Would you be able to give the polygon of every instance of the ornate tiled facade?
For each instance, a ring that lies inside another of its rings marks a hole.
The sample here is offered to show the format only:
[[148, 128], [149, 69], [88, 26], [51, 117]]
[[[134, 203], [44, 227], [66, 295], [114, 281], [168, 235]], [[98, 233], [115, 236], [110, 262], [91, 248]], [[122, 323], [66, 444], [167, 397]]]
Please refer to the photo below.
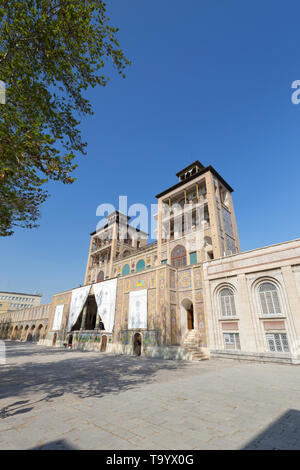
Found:
[[[158, 201], [157, 224], [157, 241], [147, 246], [147, 234], [131, 226], [129, 218], [118, 212], [109, 215], [105, 226], [91, 235], [84, 285], [87, 290], [87, 297], [69, 331], [68, 326], [74, 289], [66, 292], [55, 294], [51, 304], [45, 307], [40, 317], [30, 317], [24, 312], [13, 312], [9, 319], [0, 314], [0, 337], [23, 340], [38, 340], [41, 344], [133, 354], [179, 359], [204, 359], [214, 356], [265, 361], [300, 362], [300, 240], [241, 253], [232, 199], [232, 189], [212, 167], [205, 167], [198, 161], [177, 173], [179, 182], [156, 196]], [[116, 286], [113, 325], [112, 331], [106, 330], [106, 310], [96, 302], [95, 292], [109, 280], [115, 280]], [[141, 327], [131, 327], [132, 300], [139, 291], [146, 304], [137, 301], [137, 315], [146, 315], [146, 323]]]

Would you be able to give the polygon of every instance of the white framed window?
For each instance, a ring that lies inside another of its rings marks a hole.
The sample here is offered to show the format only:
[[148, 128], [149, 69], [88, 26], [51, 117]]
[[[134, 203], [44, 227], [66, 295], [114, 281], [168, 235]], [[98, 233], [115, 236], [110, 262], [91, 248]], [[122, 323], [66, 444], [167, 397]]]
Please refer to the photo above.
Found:
[[259, 288], [259, 294], [261, 306], [261, 310], [263, 315], [280, 315], [282, 314], [278, 290], [274, 284], [270, 282], [266, 282], [261, 284]]
[[220, 299], [220, 303], [221, 313], [222, 317], [231, 317], [236, 316], [236, 309], [235, 304], [234, 293], [232, 289], [228, 288], [224, 288], [220, 291], [219, 295]]
[[286, 333], [268, 333], [267, 335], [266, 333], [267, 344], [268, 342], [269, 351], [274, 352], [289, 352], [289, 346], [288, 342], [287, 335]]
[[223, 333], [225, 349], [228, 350], [240, 350], [240, 344], [239, 333]]

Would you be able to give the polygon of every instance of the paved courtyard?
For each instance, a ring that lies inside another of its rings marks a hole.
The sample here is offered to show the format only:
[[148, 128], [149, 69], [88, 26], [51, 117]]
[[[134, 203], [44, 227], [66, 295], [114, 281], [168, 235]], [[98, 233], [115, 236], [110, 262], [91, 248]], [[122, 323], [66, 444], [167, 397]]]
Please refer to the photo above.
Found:
[[48, 348], [32, 344], [6, 341], [7, 364], [0, 367], [0, 449], [158, 449], [300, 449], [300, 367], [286, 365], [243, 363], [227, 360], [214, 360], [197, 363], [178, 362]]

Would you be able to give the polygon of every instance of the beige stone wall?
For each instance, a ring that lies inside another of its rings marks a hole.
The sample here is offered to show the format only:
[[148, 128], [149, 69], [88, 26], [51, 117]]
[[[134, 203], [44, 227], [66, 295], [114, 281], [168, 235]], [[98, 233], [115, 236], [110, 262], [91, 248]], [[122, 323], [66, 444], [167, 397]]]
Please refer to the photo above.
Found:
[[8, 312], [9, 310], [9, 302], [5, 301], [1, 301], [0, 306], [0, 314], [5, 313], [3, 312]]
[[[208, 319], [210, 350], [225, 350], [223, 334], [227, 332], [238, 333], [240, 338], [241, 351], [252, 353], [269, 353], [269, 346], [265, 335], [269, 333], [287, 333], [291, 357], [300, 355], [300, 240], [284, 243], [204, 263], [204, 275], [206, 306]], [[262, 282], [270, 282], [276, 287], [281, 305], [281, 314], [263, 315], [258, 289]], [[222, 317], [220, 299], [220, 290], [225, 287], [229, 287], [234, 293], [234, 298], [236, 309], [236, 316], [229, 318]]]

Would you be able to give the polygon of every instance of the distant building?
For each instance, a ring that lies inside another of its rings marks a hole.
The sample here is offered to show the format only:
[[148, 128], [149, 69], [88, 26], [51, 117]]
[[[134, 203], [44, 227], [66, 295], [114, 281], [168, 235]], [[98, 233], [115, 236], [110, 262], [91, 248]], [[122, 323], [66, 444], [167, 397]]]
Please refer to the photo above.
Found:
[[41, 302], [42, 294], [29, 294], [16, 292], [12, 292], [0, 291], [0, 313], [9, 311], [13, 311], [39, 306]]

